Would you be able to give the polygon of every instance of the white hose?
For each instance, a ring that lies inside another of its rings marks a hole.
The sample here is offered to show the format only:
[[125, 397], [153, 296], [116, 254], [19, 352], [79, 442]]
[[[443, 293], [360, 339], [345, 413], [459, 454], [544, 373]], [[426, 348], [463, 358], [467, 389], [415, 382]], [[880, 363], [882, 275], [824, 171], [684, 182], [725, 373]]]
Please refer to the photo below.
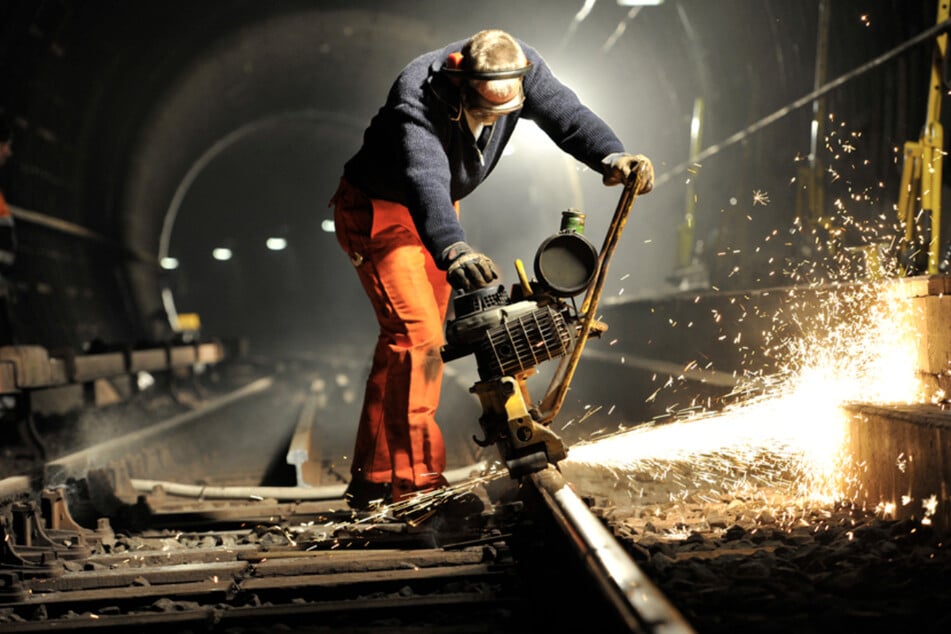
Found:
[[[166, 481], [138, 479], [132, 478], [131, 483], [135, 491], [150, 492], [159, 488], [167, 494], [175, 496], [205, 499], [240, 499], [244, 500], [255, 499], [297, 500], [343, 500], [346, 484], [317, 487], [219, 486], [193, 485]], [[451, 485], [470, 479], [473, 473], [483, 473], [488, 466], [484, 461], [467, 466], [447, 471], [443, 474]]]

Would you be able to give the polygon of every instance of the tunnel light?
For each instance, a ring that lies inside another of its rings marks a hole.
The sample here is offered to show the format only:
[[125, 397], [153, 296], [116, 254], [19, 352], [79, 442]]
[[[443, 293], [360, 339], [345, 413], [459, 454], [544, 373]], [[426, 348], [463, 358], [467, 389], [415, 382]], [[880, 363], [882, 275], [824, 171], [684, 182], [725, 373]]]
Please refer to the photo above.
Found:
[[321, 228], [324, 232], [331, 233], [335, 233], [335, 222], [331, 219], [326, 219], [321, 222]]
[[174, 270], [178, 268], [179, 262], [176, 258], [172, 257], [163, 257], [160, 261], [160, 265], [162, 269], [169, 270]]
[[617, 0], [617, 5], [625, 7], [648, 6], [656, 6], [662, 4], [664, 0]]
[[227, 261], [231, 259], [233, 254], [231, 249], [223, 247], [219, 247], [212, 250], [212, 257], [217, 260], [222, 261]]
[[266, 240], [266, 247], [270, 250], [275, 251], [279, 251], [284, 250], [287, 246], [287, 239], [280, 237], [271, 237]]
[[156, 383], [155, 378], [149, 373], [145, 371], [139, 371], [136, 376], [136, 383], [139, 391], [144, 391]]

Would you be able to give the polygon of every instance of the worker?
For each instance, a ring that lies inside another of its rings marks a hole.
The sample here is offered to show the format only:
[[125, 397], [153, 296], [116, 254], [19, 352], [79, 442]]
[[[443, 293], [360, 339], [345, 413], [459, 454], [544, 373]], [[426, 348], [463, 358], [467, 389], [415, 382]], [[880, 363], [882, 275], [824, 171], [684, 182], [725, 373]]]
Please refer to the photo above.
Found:
[[520, 118], [532, 119], [561, 149], [601, 175], [605, 185], [616, 185], [638, 175], [640, 194], [653, 189], [653, 165], [646, 156], [628, 154], [612, 129], [555, 76], [538, 51], [502, 30], [491, 29], [414, 58], [398, 75], [386, 100], [365, 131], [362, 146], [345, 164], [339, 186], [332, 199], [337, 239], [353, 265], [376, 314], [379, 330], [360, 415], [346, 498], [352, 508], [363, 509], [375, 502], [399, 502], [414, 494], [445, 486], [446, 449], [436, 418], [443, 372], [444, 322], [452, 290], [471, 291], [494, 283], [500, 275], [491, 257], [468, 243], [459, 216], [459, 202], [483, 182], [497, 164]]
[[[15, 221], [10, 208], [5, 199], [1, 180], [0, 183], [0, 345], [13, 345], [19, 342], [16, 333], [13, 307], [16, 302], [15, 284], [10, 278], [16, 260], [17, 242]], [[0, 110], [0, 175], [4, 172], [3, 168], [13, 154], [13, 125], [9, 116]]]
[[[0, 187], [0, 276], [10, 271], [14, 265], [16, 248], [16, 236], [13, 216]], [[0, 169], [4, 166], [13, 153], [13, 127], [7, 115], [0, 114]]]

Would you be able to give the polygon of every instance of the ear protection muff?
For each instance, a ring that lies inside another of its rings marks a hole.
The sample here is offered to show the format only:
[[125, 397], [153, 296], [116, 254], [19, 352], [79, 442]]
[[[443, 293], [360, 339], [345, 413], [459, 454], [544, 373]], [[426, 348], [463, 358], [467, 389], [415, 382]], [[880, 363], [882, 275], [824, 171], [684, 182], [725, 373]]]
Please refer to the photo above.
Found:
[[460, 70], [462, 65], [463, 55], [460, 51], [455, 51], [457, 52], [450, 53], [442, 70], [446, 73], [450, 80], [455, 85], [460, 85], [462, 81], [462, 77], [454, 76], [450, 72]]

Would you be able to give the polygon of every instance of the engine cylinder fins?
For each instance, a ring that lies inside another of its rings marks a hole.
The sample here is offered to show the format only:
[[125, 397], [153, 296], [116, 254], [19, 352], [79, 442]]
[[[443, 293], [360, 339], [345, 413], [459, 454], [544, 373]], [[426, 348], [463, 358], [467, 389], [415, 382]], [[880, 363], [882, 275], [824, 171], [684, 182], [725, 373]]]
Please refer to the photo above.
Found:
[[573, 339], [573, 335], [562, 314], [549, 307], [543, 307], [503, 322], [497, 327], [488, 329], [481, 340], [476, 344], [475, 353], [480, 379], [485, 380], [506, 376], [515, 376], [546, 361], [562, 357], [569, 352]]

